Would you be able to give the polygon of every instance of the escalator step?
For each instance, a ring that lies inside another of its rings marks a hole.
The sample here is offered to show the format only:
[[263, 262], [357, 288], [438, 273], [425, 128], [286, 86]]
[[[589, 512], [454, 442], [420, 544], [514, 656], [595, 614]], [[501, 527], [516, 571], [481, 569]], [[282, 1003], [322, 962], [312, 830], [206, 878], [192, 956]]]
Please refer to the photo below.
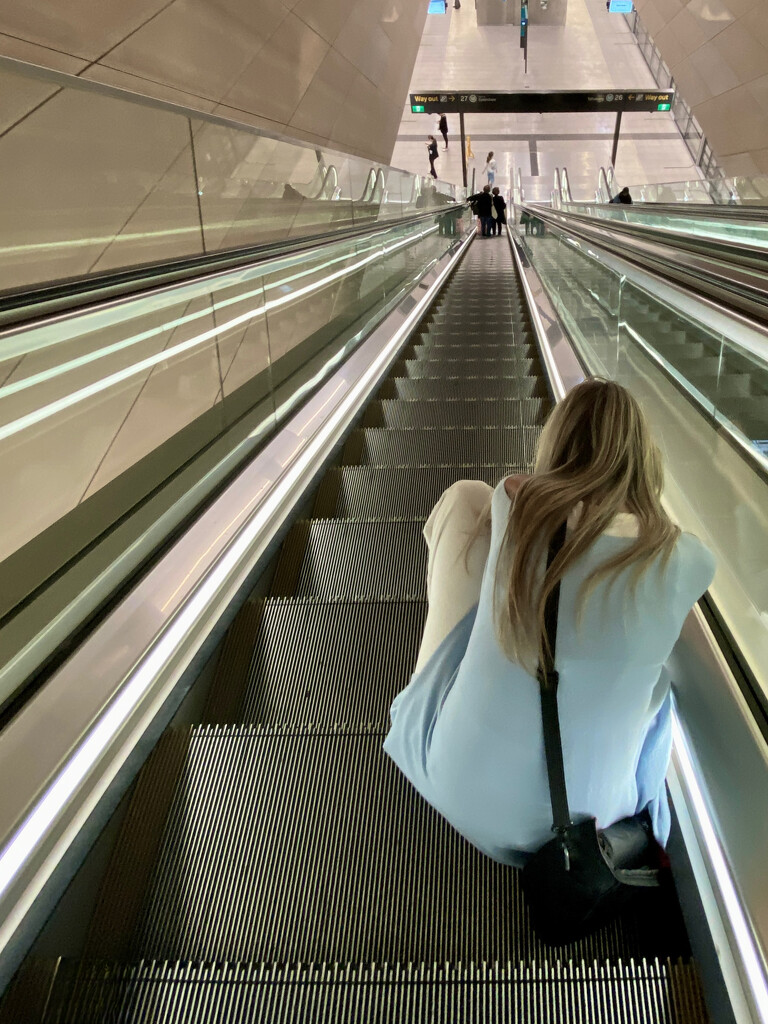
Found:
[[474, 398], [480, 399], [549, 397], [545, 382], [539, 377], [527, 377], [515, 379], [495, 377], [462, 379], [455, 378], [434, 380], [418, 378], [392, 377], [384, 383], [378, 394], [377, 398], [392, 399], [425, 400], [438, 398], [447, 400], [457, 398], [463, 399]]
[[[145, 920], [134, 948], [133, 958], [298, 963], [481, 963], [530, 961], [555, 963], [564, 956], [576, 961], [647, 955], [643, 907], [563, 950], [547, 949], [531, 934], [516, 872], [487, 858], [463, 839], [415, 791], [381, 749], [381, 733], [340, 731], [327, 727], [258, 728], [210, 726], [193, 731], [186, 768], [171, 810], [153, 882], [147, 893]], [[665, 927], [654, 905], [655, 930]]]
[[[469, 342], [465, 339], [457, 338], [426, 340], [422, 338], [412, 346], [411, 350], [416, 358], [426, 356], [430, 353], [451, 358], [451, 353], [461, 353], [471, 358], [485, 355], [495, 358], [506, 352], [512, 352], [527, 358], [536, 358], [538, 354], [535, 345], [521, 342], [508, 338], [495, 342]], [[410, 353], [403, 358], [412, 358]]]
[[331, 519], [296, 522], [283, 545], [271, 589], [272, 596], [333, 598], [397, 597], [426, 599], [427, 550], [423, 535], [424, 520], [375, 521]]
[[503, 358], [470, 359], [424, 358], [416, 360], [404, 360], [395, 364], [392, 371], [394, 375], [407, 377], [411, 379], [428, 378], [440, 379], [449, 378], [505, 377], [514, 379], [521, 376], [529, 376], [537, 370], [536, 361], [521, 356], [517, 357], [507, 356]]
[[389, 400], [378, 401], [370, 404], [362, 422], [363, 427], [413, 427], [417, 428], [461, 426], [536, 426], [542, 422], [545, 403], [540, 399], [464, 400], [441, 401], [437, 400], [421, 402]]
[[101, 962], [60, 965], [58, 982], [62, 992], [71, 993], [66, 1006], [53, 1002], [45, 1024], [69, 1024], [73, 1021], [92, 1021], [109, 1006], [109, 1019], [125, 1024], [218, 1024], [222, 1022], [292, 1024], [333, 1021], [342, 1024], [508, 1024], [595, 1024], [598, 1018], [616, 1024], [696, 1024], [707, 1019], [700, 983], [693, 965], [629, 959], [617, 964], [467, 964], [463, 965], [337, 964], [172, 963], [152, 961], [126, 966]]
[[[263, 601], [263, 616], [251, 655], [244, 698], [237, 719], [248, 724], [273, 725], [284, 728], [307, 722], [326, 727], [345, 725], [352, 730], [387, 730], [389, 707], [396, 694], [406, 686], [416, 661], [427, 611], [425, 601], [379, 600], [330, 602], [311, 599], [287, 600], [278, 598]], [[365, 651], [365, 658], [355, 653]]]
[[366, 428], [354, 430], [345, 446], [341, 462], [346, 465], [359, 464], [390, 466], [424, 466], [447, 465], [472, 467], [486, 465], [499, 466], [506, 470], [515, 465], [528, 464], [533, 460], [536, 441], [540, 432], [539, 427], [483, 428], [467, 428], [458, 427], [418, 430]]
[[[364, 466], [344, 466], [331, 469], [324, 479], [317, 494], [313, 515], [326, 518], [337, 516], [347, 518], [396, 518], [427, 517], [443, 491], [458, 480], [467, 478], [469, 472], [463, 467], [387, 468]], [[494, 487], [504, 473], [497, 467], [475, 467], [471, 476]], [[509, 473], [522, 473], [530, 468], [528, 463], [509, 468]]]

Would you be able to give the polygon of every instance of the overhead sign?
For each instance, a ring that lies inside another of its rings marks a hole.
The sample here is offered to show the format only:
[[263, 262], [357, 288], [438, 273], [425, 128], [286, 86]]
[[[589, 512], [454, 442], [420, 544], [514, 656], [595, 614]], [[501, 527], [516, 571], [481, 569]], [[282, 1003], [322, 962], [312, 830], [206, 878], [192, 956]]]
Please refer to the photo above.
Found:
[[582, 90], [566, 92], [545, 91], [502, 92], [486, 91], [468, 92], [434, 90], [409, 94], [412, 113], [585, 113], [643, 111], [669, 111], [674, 101], [674, 90], [659, 91], [639, 90], [607, 91]]
[[608, 7], [609, 13], [615, 13], [626, 14], [631, 13], [634, 9], [633, 0], [609, 0], [609, 4]]

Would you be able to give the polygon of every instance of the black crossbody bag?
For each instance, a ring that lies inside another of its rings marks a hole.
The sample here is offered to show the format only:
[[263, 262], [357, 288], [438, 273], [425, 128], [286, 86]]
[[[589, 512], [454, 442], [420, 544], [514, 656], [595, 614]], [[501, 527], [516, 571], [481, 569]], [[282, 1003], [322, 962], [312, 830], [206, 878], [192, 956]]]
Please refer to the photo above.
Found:
[[[659, 848], [654, 838], [649, 813], [645, 811], [617, 822], [606, 829], [599, 829], [594, 818], [574, 824], [571, 820], [567, 797], [557, 700], [558, 674], [555, 668], [558, 608], [560, 587], [559, 582], [549, 596], [545, 608], [546, 633], [549, 647], [545, 664], [538, 664], [537, 677], [540, 687], [544, 741], [555, 837], [530, 857], [522, 872], [522, 883], [535, 932], [547, 944], [560, 945], [576, 940], [616, 916], [630, 900], [644, 889], [660, 886]], [[550, 544], [547, 567], [551, 565], [564, 542], [566, 527], [563, 523]]]

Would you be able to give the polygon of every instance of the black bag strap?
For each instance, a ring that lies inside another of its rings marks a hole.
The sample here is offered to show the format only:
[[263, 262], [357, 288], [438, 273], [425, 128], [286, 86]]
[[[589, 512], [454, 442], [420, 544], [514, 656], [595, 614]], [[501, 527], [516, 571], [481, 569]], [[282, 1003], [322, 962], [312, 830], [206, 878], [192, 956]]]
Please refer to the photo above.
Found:
[[[537, 669], [537, 677], [540, 687], [544, 743], [553, 818], [553, 831], [561, 835], [572, 824], [568, 804], [563, 758], [557, 699], [559, 677], [555, 667], [558, 613], [560, 590], [560, 580], [548, 595], [545, 607], [545, 631], [548, 645], [543, 666], [540, 660]], [[565, 541], [567, 522], [563, 523], [554, 534], [549, 547], [547, 562], [547, 570], [556, 558]]]

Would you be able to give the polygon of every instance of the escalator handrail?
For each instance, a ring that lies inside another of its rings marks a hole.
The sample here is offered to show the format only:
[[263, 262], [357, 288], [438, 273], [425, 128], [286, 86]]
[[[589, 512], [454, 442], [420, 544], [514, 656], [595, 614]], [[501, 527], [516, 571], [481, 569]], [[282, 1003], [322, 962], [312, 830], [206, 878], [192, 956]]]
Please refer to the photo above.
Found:
[[[0, 338], [8, 329], [34, 325], [55, 316], [76, 314], [86, 308], [103, 308], [109, 302], [128, 301], [138, 296], [198, 281], [244, 267], [322, 248], [333, 243], [341, 243], [374, 234], [390, 232], [393, 227], [408, 227], [434, 216], [442, 208], [431, 207], [402, 218], [395, 218], [358, 227], [250, 246], [233, 248], [196, 256], [138, 265], [87, 277], [67, 278], [29, 289], [0, 293]], [[455, 203], [456, 208], [468, 205], [464, 201]]]

